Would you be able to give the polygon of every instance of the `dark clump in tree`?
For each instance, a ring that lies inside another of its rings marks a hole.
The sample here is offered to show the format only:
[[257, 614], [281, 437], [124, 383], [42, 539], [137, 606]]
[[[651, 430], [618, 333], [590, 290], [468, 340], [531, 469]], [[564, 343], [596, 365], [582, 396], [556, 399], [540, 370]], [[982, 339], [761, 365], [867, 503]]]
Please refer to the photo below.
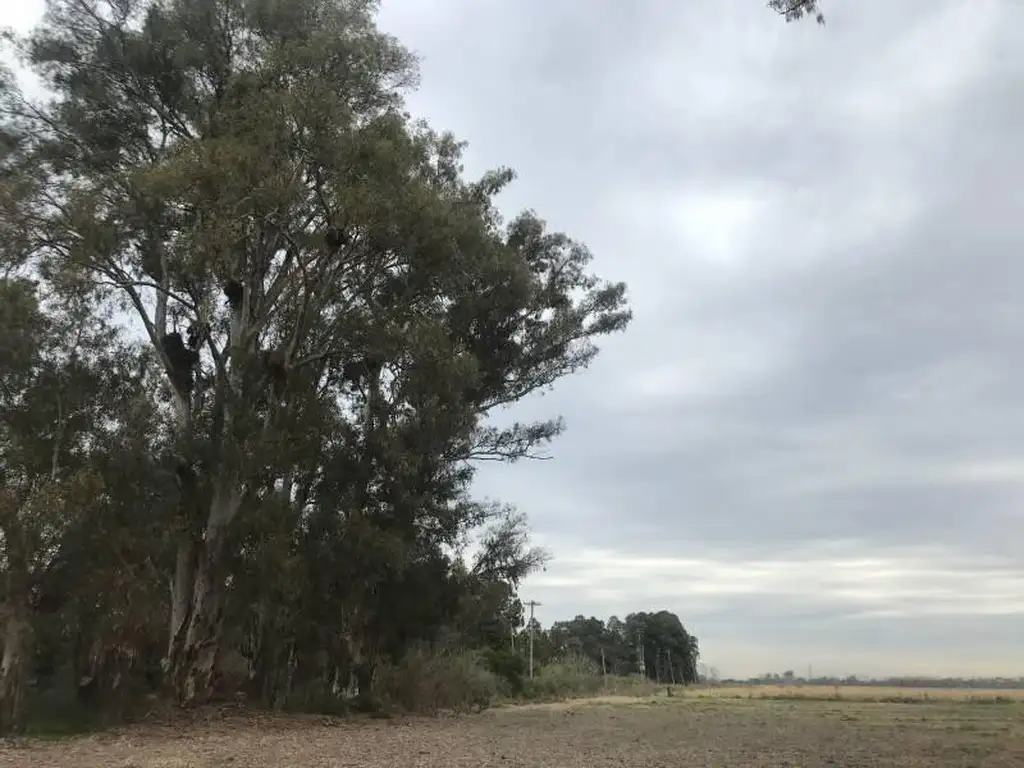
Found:
[[192, 345], [187, 347], [180, 333], [175, 331], [161, 336], [160, 344], [168, 363], [168, 377], [178, 393], [186, 397], [191, 394], [194, 383], [195, 368], [198, 364], [200, 357], [198, 352]]

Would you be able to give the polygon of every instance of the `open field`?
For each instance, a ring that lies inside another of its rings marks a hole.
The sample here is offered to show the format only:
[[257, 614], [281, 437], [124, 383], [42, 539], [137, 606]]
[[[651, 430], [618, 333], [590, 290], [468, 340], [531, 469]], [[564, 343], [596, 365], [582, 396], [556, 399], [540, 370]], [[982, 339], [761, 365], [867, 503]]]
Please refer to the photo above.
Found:
[[685, 690], [686, 697], [794, 699], [830, 700], [834, 699], [870, 702], [906, 703], [940, 701], [977, 703], [1024, 702], [1024, 689], [921, 688], [888, 686], [760, 685], [737, 685], [733, 686], [692, 687]]
[[0, 765], [63, 768], [211, 768], [244, 767], [319, 768], [412, 766], [441, 768], [591, 766], [597, 767], [712, 766], [743, 768], [759, 766], [844, 766], [848, 768], [887, 766], [951, 767], [1024, 765], [1024, 704], [1013, 702], [977, 706], [952, 699], [928, 704], [884, 703], [843, 699], [837, 701], [729, 698], [690, 695], [641, 699], [616, 697], [495, 709], [473, 716], [351, 721], [310, 718], [233, 717], [213, 720], [187, 729], [149, 726], [66, 741], [0, 748]]

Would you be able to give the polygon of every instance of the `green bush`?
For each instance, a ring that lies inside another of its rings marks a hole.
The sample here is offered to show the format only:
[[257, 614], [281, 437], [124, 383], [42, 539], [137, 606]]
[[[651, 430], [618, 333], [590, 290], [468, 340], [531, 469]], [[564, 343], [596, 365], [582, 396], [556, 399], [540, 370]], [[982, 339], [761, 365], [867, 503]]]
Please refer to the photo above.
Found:
[[385, 665], [378, 670], [374, 688], [376, 695], [385, 707], [392, 707], [408, 713], [433, 714], [443, 711], [464, 712], [487, 707], [499, 694], [502, 682], [488, 667], [480, 653], [466, 652], [435, 654], [424, 651], [412, 651], [397, 665]]
[[[378, 668], [375, 678], [372, 708], [375, 712], [395, 711], [416, 714], [436, 714], [440, 712], [466, 712], [485, 709], [497, 700], [555, 700], [608, 694], [644, 696], [653, 694], [658, 688], [653, 682], [638, 676], [623, 677], [611, 675], [606, 678], [591, 660], [584, 657], [568, 657], [537, 669], [533, 680], [528, 679], [525, 659], [519, 654], [506, 650], [435, 652], [420, 649], [411, 651], [397, 664], [385, 664]], [[326, 702], [315, 696], [304, 705], [306, 710], [343, 714], [353, 704], [330, 696]]]
[[543, 667], [536, 672], [534, 679], [525, 681], [524, 693], [527, 698], [538, 699], [558, 699], [601, 695], [631, 695], [640, 696], [653, 695], [659, 687], [654, 682], [637, 675], [629, 676], [604, 675], [593, 661], [584, 657], [570, 657]]
[[483, 654], [483, 659], [487, 667], [502, 683], [502, 693], [507, 696], [518, 697], [524, 693], [527, 669], [526, 660], [519, 654], [513, 651], [504, 649], [487, 649]]
[[602, 675], [586, 668], [582, 665], [572, 662], [548, 664], [537, 671], [534, 678], [528, 681], [526, 688], [527, 695], [531, 698], [560, 698], [598, 694], [605, 684]]
[[74, 694], [58, 691], [48, 691], [39, 693], [31, 692], [26, 702], [25, 723], [25, 735], [45, 739], [68, 737], [101, 730], [117, 720], [97, 707], [91, 707], [76, 699]]

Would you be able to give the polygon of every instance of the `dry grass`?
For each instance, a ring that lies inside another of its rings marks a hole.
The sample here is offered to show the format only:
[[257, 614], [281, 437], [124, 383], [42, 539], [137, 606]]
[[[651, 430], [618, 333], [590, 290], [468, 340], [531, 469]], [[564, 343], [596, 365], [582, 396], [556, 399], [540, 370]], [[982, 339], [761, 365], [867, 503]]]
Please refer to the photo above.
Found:
[[994, 768], [1024, 765], [1024, 704], [1007, 703], [975, 707], [952, 698], [928, 706], [849, 700], [784, 700], [661, 695], [644, 698], [607, 696], [599, 699], [503, 708], [472, 716], [351, 721], [310, 718], [231, 717], [182, 728], [152, 726], [62, 742], [0, 749], [0, 765], [66, 768], [212, 768], [240, 767], [319, 768], [348, 766], [445, 768], [615, 766], [619, 768], [686, 765], [738, 768], [761, 766], [814, 766], [942, 768], [967, 765]]
[[765, 685], [737, 685], [733, 686], [692, 687], [685, 690], [685, 696], [720, 698], [843, 700], [870, 702], [911, 703], [917, 702], [946, 701], [978, 703], [995, 703], [1024, 702], [1024, 689], [956, 689], [883, 686]]

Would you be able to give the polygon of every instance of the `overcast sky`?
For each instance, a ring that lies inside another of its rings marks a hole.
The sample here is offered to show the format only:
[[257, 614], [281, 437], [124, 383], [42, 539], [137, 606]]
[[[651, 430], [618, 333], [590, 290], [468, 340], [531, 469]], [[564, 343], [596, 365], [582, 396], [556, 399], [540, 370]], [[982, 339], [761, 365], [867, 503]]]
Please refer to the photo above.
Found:
[[825, 2], [828, 25], [786, 25], [757, 0], [685, 2], [385, 0], [381, 23], [422, 55], [422, 85], [412, 109], [469, 141], [467, 172], [508, 163], [521, 177], [504, 201], [510, 214], [527, 205], [592, 248], [598, 273], [628, 282], [636, 320], [626, 334], [608, 341], [592, 369], [517, 410], [518, 417], [564, 414], [569, 429], [553, 448], [553, 461], [489, 469], [480, 478], [479, 491], [518, 504], [555, 558], [547, 572], [527, 581], [523, 596], [541, 601], [540, 619], [668, 608], [699, 636], [706, 660], [732, 675], [813, 667], [817, 673], [1024, 673], [1024, 215], [1024, 3], [951, 0]]
[[[813, 667], [816, 673], [1024, 674], [1024, 266], [1024, 4], [1015, 0], [826, 0], [827, 26], [784, 23], [758, 1], [385, 0], [380, 24], [422, 55], [422, 87], [409, 103], [415, 113], [469, 141], [467, 173], [510, 164], [521, 176], [501, 202], [510, 215], [526, 206], [592, 248], [600, 275], [628, 282], [635, 320], [626, 334], [608, 340], [591, 370], [516, 408], [516, 419], [564, 415], [569, 426], [549, 461], [486, 469], [478, 492], [519, 505], [555, 560], [524, 586], [523, 598], [540, 600], [540, 620], [669, 608], [699, 637], [706, 661], [730, 676]], [[0, 19], [24, 27], [38, 14], [41, 0], [24, 0]]]

